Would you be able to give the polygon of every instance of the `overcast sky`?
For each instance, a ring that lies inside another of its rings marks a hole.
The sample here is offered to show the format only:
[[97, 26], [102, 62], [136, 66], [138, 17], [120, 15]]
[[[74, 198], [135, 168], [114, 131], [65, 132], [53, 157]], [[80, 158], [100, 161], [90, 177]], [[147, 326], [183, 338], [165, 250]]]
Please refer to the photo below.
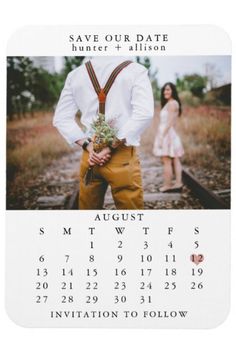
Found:
[[157, 57], [151, 57], [152, 65], [152, 69], [157, 68], [158, 72], [157, 76], [159, 84], [162, 85], [168, 81], [175, 82], [176, 74], [182, 76], [188, 74], [198, 73], [202, 75], [206, 75], [207, 71], [214, 75], [214, 77], [218, 86], [231, 82], [231, 56], [161, 56]]
[[[177, 73], [180, 77], [186, 74], [198, 73], [202, 75], [206, 74], [207, 69], [214, 75], [214, 79], [217, 86], [232, 82], [231, 81], [231, 56], [150, 56], [152, 64], [151, 70], [154, 71], [158, 68], [157, 78], [160, 86], [169, 81], [171, 82], [175, 82]], [[62, 57], [56, 57], [55, 60], [56, 66], [56, 70], [59, 71], [62, 67]]]

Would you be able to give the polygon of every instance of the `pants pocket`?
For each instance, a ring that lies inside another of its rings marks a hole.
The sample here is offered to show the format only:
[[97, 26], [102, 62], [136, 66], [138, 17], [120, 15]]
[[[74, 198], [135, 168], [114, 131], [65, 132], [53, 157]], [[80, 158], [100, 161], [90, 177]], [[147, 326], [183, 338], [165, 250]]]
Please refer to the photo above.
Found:
[[128, 162], [126, 163], [122, 163], [119, 165], [113, 165], [109, 167], [107, 166], [104, 171], [103, 175], [106, 180], [111, 186], [112, 189], [117, 190], [130, 187], [132, 186], [132, 180], [131, 167], [129, 163]]

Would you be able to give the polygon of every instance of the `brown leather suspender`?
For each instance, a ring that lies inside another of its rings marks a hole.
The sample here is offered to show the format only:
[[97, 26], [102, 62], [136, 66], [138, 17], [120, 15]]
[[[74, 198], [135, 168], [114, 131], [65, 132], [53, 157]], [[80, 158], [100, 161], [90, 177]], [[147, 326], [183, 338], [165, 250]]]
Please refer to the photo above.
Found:
[[89, 76], [94, 88], [96, 93], [97, 93], [99, 102], [99, 113], [105, 114], [105, 107], [106, 97], [114, 81], [117, 76], [125, 67], [129, 65], [133, 61], [125, 61], [118, 65], [113, 71], [107, 81], [104, 87], [102, 89], [99, 83], [92, 65], [91, 61], [87, 61], [89, 62], [85, 63]]

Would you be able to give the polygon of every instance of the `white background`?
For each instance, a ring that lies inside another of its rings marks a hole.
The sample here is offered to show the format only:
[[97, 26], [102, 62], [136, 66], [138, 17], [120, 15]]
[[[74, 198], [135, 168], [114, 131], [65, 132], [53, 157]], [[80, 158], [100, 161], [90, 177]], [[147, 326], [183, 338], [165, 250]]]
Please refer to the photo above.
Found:
[[[1, 90], [0, 107], [1, 132], [0, 136], [1, 160], [0, 180], [1, 216], [4, 217], [5, 201], [5, 79], [5, 49], [7, 40], [11, 34], [21, 26], [25, 25], [72, 24], [160, 24], [212, 24], [219, 25], [225, 29], [234, 41], [233, 29], [235, 22], [235, 12], [232, 7], [233, 1], [228, 0], [220, 1], [200, 0], [192, 2], [188, 0], [162, 1], [156, 1], [131, 2], [119, 0], [118, 2], [100, 0], [95, 2], [91, 1], [82, 2], [78, 0], [56, 1], [43, 0], [37, 1], [27, 0], [15, 1], [2, 1], [0, 10], [1, 64], [0, 71], [1, 81], [0, 86]], [[4, 280], [5, 252], [4, 237], [5, 229], [3, 219], [1, 217], [2, 227], [0, 233], [1, 240], [0, 245], [0, 260], [1, 272], [0, 295], [0, 342], [4, 347], [13, 346], [35, 347], [54, 346], [60, 347], [73, 345], [90, 346], [127, 346], [131, 344], [136, 347], [143, 346], [174, 346], [178, 345], [195, 347], [204, 346], [235, 346], [235, 319], [236, 309], [235, 300], [236, 296], [232, 295], [231, 313], [226, 321], [216, 329], [208, 330], [145, 330], [79, 329], [26, 329], [17, 326], [6, 317], [4, 306]], [[236, 271], [235, 235], [236, 216], [232, 220], [232, 274]], [[232, 293], [236, 293], [235, 276], [232, 275]], [[236, 175], [235, 162], [233, 159], [232, 178]], [[235, 152], [236, 140], [234, 134], [231, 141]], [[234, 213], [235, 205], [235, 197], [233, 194], [232, 206]], [[232, 191], [235, 191], [235, 179], [232, 186]], [[235, 134], [235, 123], [233, 118], [233, 130]]]

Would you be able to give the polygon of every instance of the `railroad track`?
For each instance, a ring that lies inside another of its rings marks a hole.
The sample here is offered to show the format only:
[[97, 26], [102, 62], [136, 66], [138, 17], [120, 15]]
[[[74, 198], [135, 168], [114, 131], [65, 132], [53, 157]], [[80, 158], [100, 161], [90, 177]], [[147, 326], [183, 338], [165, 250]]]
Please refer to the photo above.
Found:
[[[208, 209], [230, 209], [230, 190], [228, 189], [213, 191], [210, 190], [200, 182], [188, 168], [184, 168], [183, 173], [183, 179], [185, 187], [182, 193], [159, 193], [158, 188], [162, 183], [162, 176], [163, 168], [154, 157], [148, 157], [141, 152], [140, 155], [144, 193], [145, 209], [199, 209], [203, 208]], [[48, 177], [44, 178], [42, 194], [37, 197], [35, 204], [38, 209], [78, 209], [78, 200], [79, 195], [78, 186], [78, 178], [75, 174], [75, 162], [79, 164], [81, 152], [76, 152], [62, 159], [57, 165], [52, 167], [47, 173]], [[104, 209], [113, 209], [115, 208], [110, 188], [106, 193]]]
[[200, 201], [204, 208], [209, 209], [229, 209], [230, 207], [230, 203], [228, 204], [217, 194], [214, 192], [210, 190], [199, 181], [190, 171], [191, 170], [184, 168], [182, 174], [184, 184], [188, 186], [191, 191]]
[[[185, 168], [183, 171], [183, 180], [184, 184], [188, 187], [193, 195], [198, 198], [204, 208], [209, 209], [229, 209], [231, 204], [228, 204], [217, 194], [206, 187], [191, 173], [189, 169]], [[79, 191], [75, 191], [69, 200], [67, 205], [67, 209], [78, 209], [78, 201]], [[167, 195], [168, 194], [157, 193], [158, 198], [161, 199], [160, 195], [164, 195], [163, 196], [164, 201]], [[230, 193], [227, 189], [227, 194]]]

